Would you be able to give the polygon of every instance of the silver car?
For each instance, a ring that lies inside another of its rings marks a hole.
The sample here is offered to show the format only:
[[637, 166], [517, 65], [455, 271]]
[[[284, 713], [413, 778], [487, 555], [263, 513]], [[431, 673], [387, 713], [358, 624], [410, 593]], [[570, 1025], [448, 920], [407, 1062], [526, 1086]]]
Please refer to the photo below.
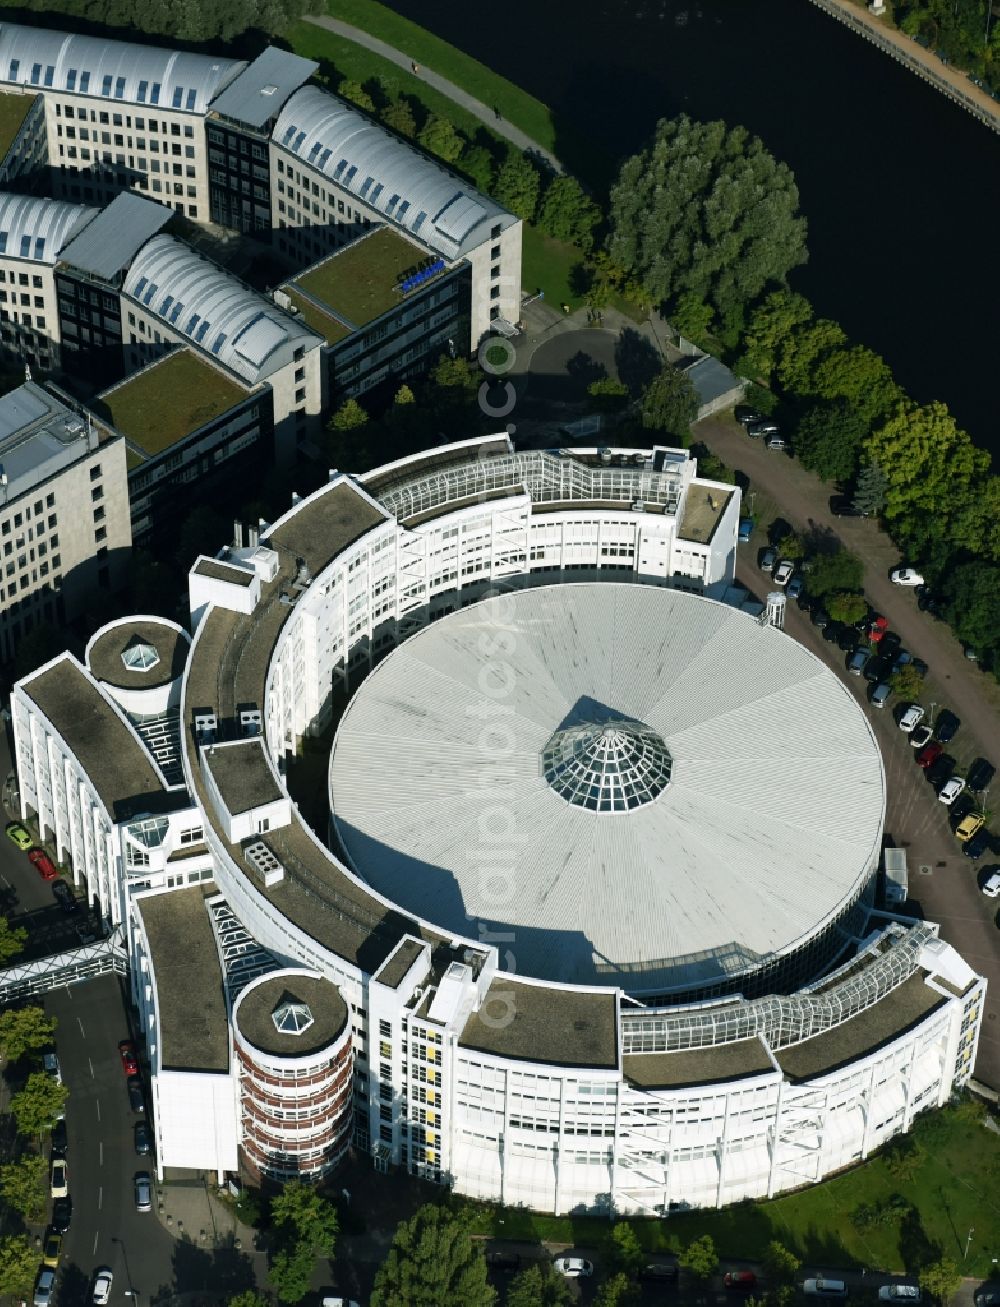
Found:
[[137, 1212], [150, 1212], [152, 1205], [152, 1191], [151, 1178], [149, 1172], [137, 1172], [134, 1179], [134, 1188], [135, 1204]]

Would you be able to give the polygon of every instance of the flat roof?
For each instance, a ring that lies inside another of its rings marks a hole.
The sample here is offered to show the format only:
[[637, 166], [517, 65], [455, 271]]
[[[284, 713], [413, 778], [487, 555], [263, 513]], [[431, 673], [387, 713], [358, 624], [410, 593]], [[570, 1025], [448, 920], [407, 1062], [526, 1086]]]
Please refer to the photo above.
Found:
[[725, 491], [716, 486], [711, 486], [692, 481], [688, 486], [684, 497], [683, 510], [678, 527], [678, 537], [695, 542], [706, 544], [710, 542], [732, 496], [733, 490]]
[[160, 1064], [164, 1069], [217, 1072], [229, 1071], [228, 1017], [220, 960], [205, 897], [216, 894], [215, 886], [201, 885], [135, 899], [150, 949], [159, 1023]]
[[614, 1069], [617, 1065], [617, 1003], [615, 993], [584, 992], [521, 984], [500, 973], [494, 979], [479, 1012], [471, 1015], [459, 1040], [460, 1045], [473, 1050], [519, 1060], [555, 1065]]
[[155, 457], [245, 400], [251, 392], [200, 357], [189, 348], [183, 347], [172, 352], [127, 380], [97, 396], [115, 427], [148, 458]]
[[97, 440], [88, 430], [86, 422], [77, 413], [33, 381], [28, 381], [0, 397], [0, 459], [7, 481], [7, 502], [13, 502], [16, 498], [96, 450]]
[[844, 1022], [801, 1043], [776, 1051], [775, 1056], [783, 1072], [792, 1080], [808, 1080], [846, 1064], [896, 1038], [949, 1000], [925, 983], [927, 973], [918, 970], [876, 1003]]
[[269, 45], [260, 55], [232, 80], [211, 104], [210, 111], [257, 128], [262, 128], [277, 116], [288, 97], [312, 76], [319, 66], [316, 62]]
[[313, 297], [287, 283], [281, 288], [312, 330], [322, 336], [328, 344], [335, 344], [352, 334], [351, 328], [333, 316], [333, 311], [318, 303]]
[[[348, 1009], [335, 984], [329, 980], [303, 973], [295, 975], [283, 974], [249, 986], [239, 997], [234, 1013], [236, 1025], [244, 1039], [255, 1048], [267, 1053], [287, 1058], [304, 1057], [319, 1052], [335, 1041], [342, 1032], [348, 1018]], [[299, 1034], [282, 1033], [276, 1027], [271, 1015], [279, 1005], [288, 1000], [307, 1005], [314, 1023]]]
[[[169, 683], [182, 676], [190, 646], [190, 640], [186, 633], [169, 623], [148, 619], [122, 622], [101, 634], [87, 650], [87, 663], [93, 677], [116, 687], [131, 689], [152, 689]], [[147, 671], [131, 670], [122, 660], [122, 654], [128, 646], [137, 642], [152, 646], [159, 656], [159, 661]]]
[[666, 1053], [632, 1054], [623, 1056], [623, 1072], [626, 1079], [642, 1088], [678, 1088], [697, 1084], [729, 1081], [769, 1072], [774, 1073], [775, 1068], [761, 1040], [755, 1037], [709, 1047]]
[[99, 212], [62, 250], [60, 258], [75, 267], [109, 281], [126, 267], [142, 245], [165, 226], [174, 215], [172, 209], [130, 192], [123, 192], [115, 197], [108, 206]]
[[211, 746], [204, 750], [204, 759], [228, 811], [235, 816], [280, 800], [283, 795], [269, 763], [262, 739], [256, 738]]
[[323, 305], [327, 305], [343, 320], [354, 327], [361, 327], [393, 308], [403, 304], [407, 298], [397, 288], [406, 274], [428, 259], [426, 252], [389, 227], [379, 227], [327, 258], [316, 267], [295, 278], [291, 285], [300, 287]]
[[508, 499], [519, 494], [527, 494], [527, 488], [522, 484], [521, 486], [505, 486], [491, 490], [478, 492], [466, 497], [446, 500], [431, 508], [409, 516], [401, 516], [400, 520], [409, 527], [415, 527], [467, 507], [471, 507], [500, 499]]
[[314, 577], [335, 557], [354, 541], [378, 524], [388, 520], [386, 512], [373, 506], [365, 495], [348, 479], [330, 486], [303, 504], [301, 508], [268, 532], [266, 543], [304, 561]]
[[36, 94], [21, 94], [3, 91], [0, 95], [0, 162], [6, 157], [31, 109], [38, 97]]
[[177, 796], [168, 792], [136, 735], [75, 660], [68, 654], [20, 686], [37, 706], [67, 743], [94, 786], [104, 806], [115, 821], [125, 821], [144, 813], [155, 814], [172, 810], [178, 803]]
[[413, 481], [433, 471], [491, 455], [505, 455], [511, 452], [509, 436], [488, 436], [477, 442], [463, 442], [457, 447], [452, 446], [445, 449], [432, 449], [383, 468], [364, 474], [358, 478], [367, 491], [376, 497], [397, 485]]
[[198, 575], [247, 588], [252, 584], [255, 573], [243, 567], [220, 560], [201, 558], [192, 570]]
[[405, 940], [397, 948], [395, 952], [386, 962], [374, 978], [380, 983], [389, 988], [394, 989], [398, 987], [411, 967], [423, 950], [424, 945], [416, 940]]

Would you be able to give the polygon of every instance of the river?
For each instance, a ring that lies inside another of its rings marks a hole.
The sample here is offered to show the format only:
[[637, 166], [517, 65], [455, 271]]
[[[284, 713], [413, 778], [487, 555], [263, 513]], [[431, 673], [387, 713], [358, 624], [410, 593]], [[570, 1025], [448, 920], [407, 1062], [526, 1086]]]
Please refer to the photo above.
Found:
[[744, 124], [794, 170], [809, 228], [810, 262], [792, 278], [821, 314], [838, 320], [852, 340], [868, 344], [887, 359], [900, 383], [920, 402], [940, 398], [1000, 466], [1000, 423], [996, 418], [994, 319], [1000, 299], [1000, 266], [993, 250], [992, 225], [1000, 188], [1000, 137], [805, 0], [593, 0], [505, 0], [500, 6], [459, 5], [453, 0], [384, 0], [390, 7], [454, 43], [552, 106], [559, 135], [555, 150], [573, 170], [592, 173], [602, 155], [607, 167], [642, 146], [659, 117], [680, 113]]

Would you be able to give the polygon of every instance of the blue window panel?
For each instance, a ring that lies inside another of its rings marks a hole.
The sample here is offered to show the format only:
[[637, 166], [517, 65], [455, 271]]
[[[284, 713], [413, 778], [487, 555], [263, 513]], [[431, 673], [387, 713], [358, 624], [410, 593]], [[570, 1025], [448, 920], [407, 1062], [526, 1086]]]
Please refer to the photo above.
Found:
[[53, 83], [55, 68], [51, 65], [46, 67], [44, 78], [44, 85], [47, 87], [52, 87]]
[[37, 63], [32, 66], [30, 81], [32, 85], [37, 85], [40, 83], [41, 75], [41, 65]]
[[137, 283], [135, 294], [137, 298], [141, 297], [143, 291], [148, 284], [148, 279], [142, 276]]
[[309, 153], [309, 158], [310, 162], [314, 161], [316, 157], [322, 148], [322, 141], [317, 141], [312, 146]]
[[152, 86], [152, 90], [150, 102], [155, 105], [158, 105], [160, 101], [161, 84], [154, 82]]
[[292, 146], [293, 150], [298, 151], [300, 148], [305, 138], [305, 131], [299, 131]]
[[295, 125], [290, 125], [285, 132], [282, 139], [282, 144], [287, 146], [295, 135], [296, 131]]
[[188, 90], [186, 100], [186, 110], [194, 110], [196, 106], [196, 90], [193, 88]]
[[30, 257], [31, 241], [31, 237], [28, 235], [22, 235], [20, 243], [20, 257]]
[[145, 103], [146, 101], [149, 85], [148, 80], [140, 80], [138, 88], [137, 98], [140, 103]]
[[126, 79], [123, 77], [117, 77], [115, 85], [115, 98], [119, 99], [123, 99], [125, 95], [126, 83]]
[[66, 84], [66, 88], [68, 91], [72, 91], [76, 89], [77, 76], [77, 69], [71, 69], [67, 71]]
[[332, 152], [331, 148], [326, 148], [323, 152], [319, 160], [319, 167], [324, 170], [331, 156]]
[[192, 336], [199, 321], [200, 314], [195, 313], [190, 318], [185, 329], [185, 333]]
[[413, 226], [413, 231], [416, 233], [420, 228], [426, 219], [427, 215], [424, 211], [418, 212], [418, 214]]
[[44, 256], [46, 238], [42, 237], [36, 237], [35, 243], [34, 258], [41, 260]]
[[85, 94], [89, 92], [90, 80], [90, 71], [83, 71], [80, 75], [80, 92]]
[[344, 186], [350, 186], [353, 182], [358, 170], [356, 166], [352, 165], [348, 170], [344, 178]]
[[13, 59], [10, 61], [9, 74], [9, 80], [13, 81], [17, 79], [20, 65], [18, 59]]
[[202, 320], [194, 337], [196, 343], [201, 343], [208, 330], [210, 325], [208, 320]]
[[174, 306], [170, 314], [169, 321], [175, 325], [183, 309], [183, 304], [179, 300]]
[[382, 193], [384, 189], [384, 185], [382, 183], [378, 183], [373, 190], [370, 199], [370, 203], [375, 204]]
[[8, 232], [0, 232], [0, 254], [6, 253], [7, 248]]
[[218, 355], [226, 339], [226, 335], [223, 333], [219, 333], [216, 338], [211, 347], [211, 351], [214, 355]]
[[182, 104], [183, 94], [183, 88], [178, 86], [174, 88], [172, 96], [172, 108], [180, 108]]
[[111, 96], [113, 78], [112, 75], [108, 74], [103, 76], [101, 94], [104, 96]]
[[339, 180], [342, 174], [347, 167], [347, 163], [346, 159], [341, 159], [338, 164], [334, 172], [334, 180]]
[[157, 287], [155, 283], [150, 283], [143, 298], [143, 302], [146, 306], [150, 305], [153, 298], [157, 291]]

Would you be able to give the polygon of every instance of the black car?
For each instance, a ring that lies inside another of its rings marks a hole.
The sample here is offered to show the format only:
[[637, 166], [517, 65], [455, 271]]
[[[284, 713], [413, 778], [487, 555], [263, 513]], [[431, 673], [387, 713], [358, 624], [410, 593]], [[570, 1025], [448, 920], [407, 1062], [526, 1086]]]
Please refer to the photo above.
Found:
[[843, 623], [835, 620], [830, 620], [825, 626], [822, 631], [823, 638], [832, 643], [839, 643], [844, 632], [845, 628]]
[[742, 404], [735, 407], [734, 414], [736, 421], [744, 426], [751, 422], [757, 422], [762, 420], [764, 416], [762, 413], [751, 406]]
[[79, 913], [79, 905], [71, 887], [65, 880], [57, 879], [52, 883], [52, 891], [55, 898], [64, 912], [71, 915]]
[[873, 684], [877, 684], [885, 681], [891, 673], [891, 660], [880, 655], [869, 660], [864, 669], [863, 673], [865, 680]]
[[72, 1201], [68, 1196], [54, 1200], [52, 1212], [51, 1226], [54, 1231], [60, 1234], [66, 1233], [70, 1228], [72, 1213]]
[[862, 642], [862, 638], [854, 627], [848, 625], [844, 625], [838, 637], [838, 644], [841, 649], [846, 652], [852, 652], [859, 647]]
[[992, 782], [996, 774], [996, 769], [989, 761], [983, 758], [976, 758], [968, 769], [966, 780], [968, 789], [975, 791], [985, 791]]
[[829, 624], [831, 620], [823, 605], [818, 605], [812, 609], [810, 617], [812, 624], [822, 630]]
[[[134, 1147], [136, 1155], [143, 1156], [150, 1154], [152, 1149], [152, 1138], [150, 1128], [144, 1120], [134, 1124]], [[489, 1261], [489, 1253], [486, 1257]]]
[[925, 677], [929, 672], [928, 664], [922, 659], [914, 656], [911, 661], [911, 666], [920, 676]]
[[929, 612], [933, 616], [939, 616], [944, 609], [944, 601], [925, 587], [917, 587], [916, 594], [918, 609]]
[[935, 738], [942, 743], [946, 743], [952, 740], [956, 734], [961, 724], [960, 719], [950, 710], [944, 709], [938, 716], [935, 726]]
[[952, 774], [956, 765], [956, 761], [951, 755], [941, 754], [927, 769], [925, 774], [929, 782], [935, 789], [939, 789]]
[[976, 811], [979, 807], [967, 788], [952, 804], [949, 811], [949, 820], [953, 828], [957, 827], [965, 817]]
[[679, 1277], [679, 1264], [675, 1262], [656, 1262], [646, 1264], [639, 1272], [639, 1280], [659, 1282], [677, 1281]]
[[889, 656], [894, 660], [900, 650], [902, 643], [901, 637], [898, 633], [891, 631], [886, 631], [879, 642], [879, 651], [881, 655]]
[[51, 1133], [51, 1145], [53, 1157], [65, 1157], [67, 1149], [67, 1134], [65, 1118], [58, 1118], [52, 1128]]
[[830, 510], [833, 515], [840, 518], [851, 517], [863, 518], [869, 515], [855, 508], [852, 499], [847, 496], [839, 495], [831, 497], [829, 504]]
[[993, 837], [990, 831], [984, 826], [969, 840], [962, 845], [962, 853], [971, 859], [977, 859], [993, 848]]
[[128, 1094], [131, 1110], [135, 1113], [143, 1113], [145, 1109], [144, 1096], [142, 1082], [139, 1076], [129, 1076], [127, 1082]]

